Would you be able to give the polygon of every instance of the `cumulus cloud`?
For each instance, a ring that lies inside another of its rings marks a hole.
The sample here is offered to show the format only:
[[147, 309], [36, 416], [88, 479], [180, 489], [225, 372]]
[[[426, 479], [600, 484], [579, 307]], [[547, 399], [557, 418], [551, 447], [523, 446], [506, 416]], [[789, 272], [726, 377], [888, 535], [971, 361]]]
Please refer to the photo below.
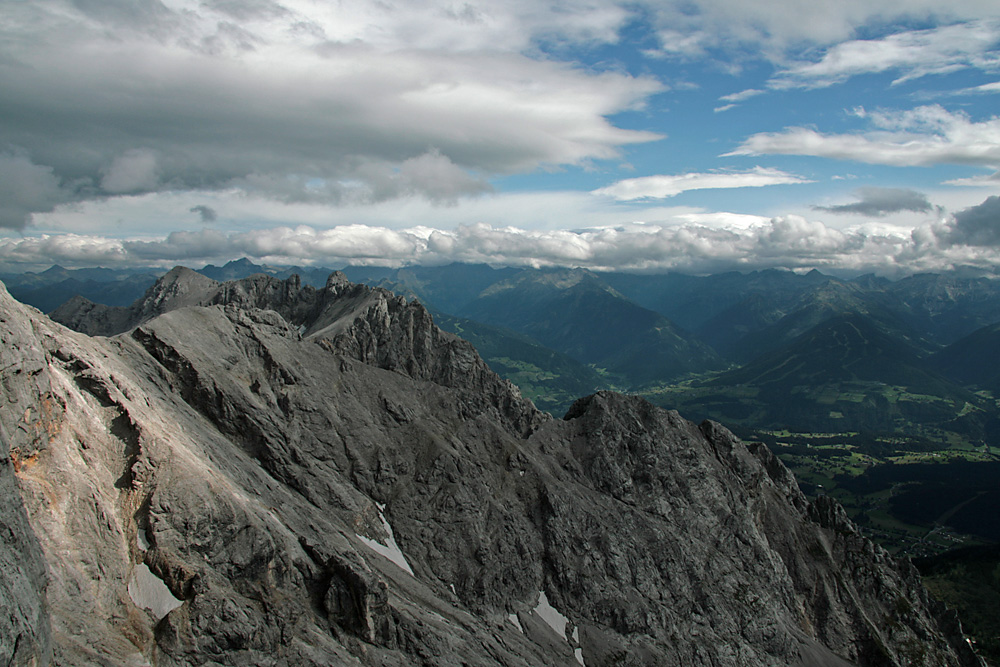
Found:
[[930, 105], [904, 111], [869, 111], [859, 108], [854, 113], [874, 126], [869, 132], [849, 134], [822, 134], [811, 128], [791, 127], [779, 132], [754, 134], [726, 156], [771, 154], [804, 155], [896, 166], [925, 166], [937, 164], [961, 164], [977, 166], [991, 166], [1000, 163], [1000, 117], [974, 123], [964, 112], [951, 112], [938, 105]]
[[993, 197], [950, 218], [929, 221], [910, 232], [886, 225], [840, 229], [796, 215], [751, 219], [744, 216], [691, 214], [691, 222], [667, 224], [635, 223], [577, 230], [535, 230], [478, 223], [445, 230], [417, 226], [401, 230], [352, 223], [322, 230], [306, 225], [226, 232], [217, 230], [174, 232], [161, 238], [122, 240], [70, 234], [0, 240], [0, 266], [95, 265], [157, 265], [217, 263], [244, 256], [270, 263], [339, 267], [349, 263], [395, 266], [457, 262], [488, 263], [492, 265], [582, 267], [606, 270], [712, 272], [773, 267], [890, 275], [967, 268], [995, 274], [1000, 266], [1000, 197]]
[[182, 261], [207, 257], [212, 257], [230, 252], [233, 247], [228, 236], [221, 232], [213, 230], [203, 230], [199, 232], [180, 231], [171, 233], [163, 240], [119, 240], [121, 254], [140, 262], [151, 261], [157, 262], [168, 261]]
[[950, 243], [972, 246], [981, 246], [995, 248], [1000, 248], [1000, 197], [993, 195], [980, 204], [955, 213], [953, 222], [945, 236]]
[[914, 190], [897, 188], [865, 187], [857, 190], [854, 195], [860, 200], [850, 204], [827, 206], [814, 206], [815, 209], [837, 214], [854, 214], [878, 217], [902, 211], [925, 212], [932, 210], [932, 206], [925, 195]]
[[61, 234], [32, 237], [0, 239], [0, 264], [16, 271], [24, 266], [33, 267], [46, 267], [60, 263], [70, 266], [90, 267], [95, 266], [119, 266], [128, 265], [132, 259], [123, 247], [122, 240], [93, 235]]
[[337, 203], [418, 195], [442, 203], [487, 190], [488, 177], [618, 158], [625, 146], [660, 138], [655, 133], [618, 127], [608, 118], [624, 110], [637, 109], [665, 87], [652, 77], [634, 77], [618, 71], [594, 72], [539, 56], [533, 44], [542, 39], [582, 43], [614, 41], [629, 13], [615, 4], [575, 0], [560, 4], [467, 2], [459, 11], [449, 3], [315, 3], [306, 1], [234, 3], [228, 1], [125, 3], [98, 0], [65, 6], [45, 2], [5, 4], [0, 34], [0, 146], [13, 146], [61, 182], [72, 182], [77, 199], [189, 189], [206, 190], [248, 186], [279, 199]]
[[769, 186], [773, 185], [806, 183], [811, 182], [800, 176], [772, 168], [756, 167], [748, 171], [722, 171], [703, 173], [689, 173], [673, 175], [658, 175], [621, 180], [606, 187], [594, 190], [593, 194], [610, 196], [622, 201], [665, 198], [672, 197], [686, 191], [708, 189], [720, 189]]

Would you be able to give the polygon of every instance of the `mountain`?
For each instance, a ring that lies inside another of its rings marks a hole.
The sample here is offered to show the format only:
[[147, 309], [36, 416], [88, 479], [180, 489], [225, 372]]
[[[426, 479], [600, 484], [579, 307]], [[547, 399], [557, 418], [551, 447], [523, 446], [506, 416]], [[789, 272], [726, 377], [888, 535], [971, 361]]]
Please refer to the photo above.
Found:
[[600, 389], [606, 382], [598, 373], [568, 356], [540, 345], [528, 337], [505, 329], [484, 324], [471, 320], [434, 312], [435, 323], [444, 330], [457, 335], [472, 343], [491, 369], [514, 384], [541, 409], [557, 416], [563, 415], [577, 398]]
[[932, 365], [944, 375], [963, 385], [971, 385], [991, 391], [996, 395], [1000, 395], [1000, 371], [995, 364], [988, 361], [1000, 358], [1000, 322], [980, 329], [935, 354], [931, 359]]
[[788, 428], [799, 431], [842, 432], [864, 430], [887, 432], [912, 431], [911, 425], [962, 428], [964, 423], [953, 423], [958, 416], [990, 407], [980, 398], [933, 371], [918, 350], [900, 338], [892, 335], [870, 318], [857, 314], [838, 314], [797, 336], [793, 341], [742, 366], [704, 382], [697, 391], [671, 395], [677, 406], [722, 420], [762, 428]]
[[894, 312], [915, 330], [924, 331], [929, 338], [941, 344], [948, 345], [980, 328], [1000, 321], [1000, 280], [985, 278], [966, 278], [955, 275], [929, 274], [918, 274], [887, 284], [882, 292], [876, 293], [882, 306]]
[[900, 342], [918, 356], [925, 356], [939, 348], [912, 329], [892, 312], [875, 307], [864, 298], [854, 293], [847, 292], [838, 284], [804, 294], [799, 303], [774, 322], [742, 337], [727, 350], [731, 358], [744, 363], [773, 350], [793, 342], [797, 337], [815, 327], [840, 318], [857, 316], [871, 323], [886, 335]]
[[152, 269], [115, 270], [102, 268], [69, 270], [57, 265], [41, 273], [28, 273], [2, 276], [12, 296], [45, 312], [49, 312], [74, 296], [80, 296], [109, 305], [126, 305], [135, 301], [163, 272]]
[[989, 545], [959, 549], [934, 557], [914, 560], [914, 564], [919, 568], [924, 580], [936, 595], [963, 613], [963, 619], [969, 618], [969, 628], [976, 638], [976, 645], [995, 665], [1000, 659], [1000, 616], [995, 612], [1000, 606], [1000, 577], [996, 576], [1000, 568], [1000, 544]]
[[[665, 318], [628, 300], [590, 271], [580, 270], [497, 269], [484, 265], [452, 264], [438, 267], [408, 267], [385, 274], [371, 274], [356, 268], [345, 269], [349, 276], [362, 279], [406, 297], [418, 299], [436, 312], [515, 332], [538, 348], [551, 349], [581, 364], [595, 367], [607, 376], [597, 386], [634, 386], [673, 379], [687, 373], [717, 368], [723, 363], [710, 348], [681, 330]], [[535, 363], [526, 359], [505, 357], [516, 366], [524, 363], [533, 367]], [[541, 395], [546, 400], [564, 402], [567, 396], [558, 389], [560, 397]]]
[[220, 283], [185, 267], [175, 267], [149, 287], [142, 298], [127, 306], [111, 306], [93, 302], [80, 296], [72, 298], [50, 313], [50, 317], [55, 321], [87, 334], [110, 336], [127, 330], [146, 320], [175, 308], [206, 302], [217, 294]]
[[231, 261], [220, 267], [210, 264], [197, 271], [201, 274], [213, 280], [219, 281], [236, 280], [244, 278], [260, 273], [272, 275], [273, 271], [262, 265], [259, 265], [244, 257], [240, 259]]
[[[629, 274], [584, 272], [607, 293], [664, 316], [681, 339], [709, 346], [730, 363], [743, 363], [790, 342], [796, 336], [831, 317], [851, 313], [863, 314], [928, 354], [984, 326], [1000, 321], [1000, 280], [966, 278], [956, 274], [922, 274], [895, 281], [865, 275], [848, 281], [814, 271], [804, 274], [775, 270], [744, 273], [731, 272], [706, 276]], [[435, 311], [519, 331], [543, 345], [574, 356], [579, 362], [599, 366], [592, 358], [582, 359], [572, 350], [561, 346], [554, 340], [539, 340], [528, 328], [547, 329], [554, 313], [543, 308], [528, 309], [540, 320], [513, 327], [505, 321], [518, 291], [523, 288], [528, 306], [538, 299], [537, 285], [561, 282], [550, 277], [571, 272], [548, 269], [494, 268], [486, 265], [456, 264], [431, 267], [415, 266], [400, 268], [349, 266], [343, 270], [350, 280], [383, 287], [408, 298], [416, 298]], [[152, 275], [141, 274], [128, 281], [122, 279], [126, 272], [103, 269], [68, 270], [54, 266], [44, 273], [7, 277], [11, 294], [48, 311], [75, 295], [106, 305], [128, 306], [153, 279]], [[322, 287], [330, 270], [313, 267], [275, 267], [258, 264], [244, 258], [219, 267], [208, 265], [199, 272], [217, 281], [241, 279], [260, 272], [284, 280], [297, 273], [303, 284]], [[601, 308], [607, 297], [603, 295], [586, 316], [602, 318]], [[627, 377], [611, 378], [611, 384], [634, 385], [647, 381], [631, 379]], [[487, 296], [510, 289], [508, 297], [497, 302]], [[713, 360], [692, 372], [715, 369], [718, 359]], [[604, 320], [622, 315], [615, 304]], [[501, 312], [489, 312], [494, 302]]]
[[779, 387], [791, 390], [800, 385], [855, 381], [880, 382], [923, 389], [940, 381], [921, 369], [917, 351], [898, 339], [891, 337], [868, 317], [851, 313], [832, 317], [810, 328], [778, 351], [767, 354], [716, 380], [715, 384], [750, 383]]
[[814, 270], [805, 275], [783, 270], [771, 269], [746, 273], [730, 272], [705, 276], [688, 276], [680, 274], [648, 275], [641, 274], [605, 273], [599, 274], [607, 283], [638, 304], [662, 314], [691, 332], [706, 328], [709, 322], [727, 310], [752, 297], [762, 297], [785, 313], [807, 291], [836, 279]]
[[628, 300], [589, 271], [574, 270], [549, 272], [524, 271], [511, 279], [493, 284], [464, 308], [461, 314], [472, 319], [509, 328], [529, 336], [543, 345], [568, 355], [580, 362], [605, 370], [620, 383], [633, 386], [671, 380], [688, 373], [721, 367], [722, 362], [710, 348], [681, 330], [667, 319]]
[[453, 263], [448, 265], [433, 267], [405, 267], [383, 276], [351, 267], [344, 270], [351, 280], [358, 280], [361, 275], [368, 275], [373, 277], [364, 281], [386, 288], [398, 294], [418, 299], [427, 306], [438, 311], [460, 316], [465, 314], [467, 306], [476, 299], [486, 290], [497, 284], [522, 274], [524, 270], [512, 268], [494, 268], [487, 265]]
[[[772, 333], [780, 333], [783, 325], [773, 332], [766, 330], [784, 317], [793, 317], [789, 322], [811, 320], [810, 327], [819, 324], [825, 318], [848, 312], [861, 313], [903, 333], [917, 346], [923, 348], [950, 344], [980, 327], [1000, 321], [1000, 279], [969, 278], [956, 274], [918, 274], [894, 281], [867, 275], [846, 281], [814, 271], [804, 274], [775, 270], [745, 273], [731, 272], [706, 276], [601, 274], [603, 280], [633, 301], [662, 314], [686, 329], [696, 333], [723, 355], [744, 362], [766, 350], [758, 346], [774, 340]], [[802, 308], [811, 312], [797, 314]]]
[[[787, 312], [769, 296], [761, 293], [751, 293], [740, 301], [727, 308], [699, 326], [696, 332], [704, 341], [726, 359], [736, 359], [746, 356], [754, 356], [781, 344], [759, 334], [761, 331], [772, 327], [781, 320], [786, 319]], [[778, 339], [786, 337], [782, 331]]]
[[210, 264], [197, 271], [203, 275], [217, 281], [231, 281], [246, 278], [256, 274], [263, 274], [282, 279], [286, 279], [293, 275], [297, 275], [303, 284], [319, 287], [325, 283], [327, 277], [331, 272], [329, 268], [307, 267], [275, 267], [255, 264], [247, 258], [231, 261], [220, 267]]
[[806, 501], [788, 470], [762, 445], [746, 445], [715, 423], [694, 424], [637, 398], [604, 392], [580, 399], [560, 421], [541, 413], [486, 367], [469, 344], [439, 330], [421, 305], [332, 275], [320, 289], [262, 275], [224, 284], [175, 269], [129, 315], [140, 321], [114, 337], [92, 337], [68, 330], [0, 292], [0, 379], [7, 398], [0, 406], [0, 484], [13, 493], [0, 499], [9, 531], [0, 548], [0, 590], [8, 613], [0, 616], [0, 660], [9, 664], [182, 665], [740, 665], [982, 665], [963, 637], [955, 616], [930, 601], [914, 569], [865, 539], [831, 498]]
[[41, 273], [27, 272], [17, 274], [7, 273], [0, 275], [8, 290], [21, 289], [34, 289], [61, 283], [68, 280], [103, 283], [119, 282], [131, 279], [134, 275], [161, 275], [163, 271], [150, 268], [142, 268], [112, 269], [99, 267], [93, 268], [67, 269], [58, 265], [54, 265]]

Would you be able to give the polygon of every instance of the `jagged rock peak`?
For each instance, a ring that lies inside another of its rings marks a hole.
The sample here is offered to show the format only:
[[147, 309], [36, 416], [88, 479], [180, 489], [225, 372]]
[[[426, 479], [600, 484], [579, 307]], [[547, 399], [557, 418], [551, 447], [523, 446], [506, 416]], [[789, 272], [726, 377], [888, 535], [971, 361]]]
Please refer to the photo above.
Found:
[[332, 289], [351, 283], [344, 273], [338, 270], [331, 273], [327, 280], [325, 285], [327, 289]]
[[307, 341], [318, 344], [334, 354], [348, 356], [369, 365], [401, 373], [415, 379], [465, 391], [479, 411], [492, 411], [513, 430], [526, 435], [546, 419], [512, 384], [493, 373], [469, 343], [436, 327], [429, 312], [416, 301], [410, 302], [381, 288], [351, 283], [342, 272], [333, 272], [322, 290], [303, 285], [297, 274], [284, 280], [263, 273], [222, 284], [183, 267], [174, 268], [147, 291], [145, 296], [126, 309], [114, 309], [85, 302], [54, 312], [51, 317], [79, 331], [93, 335], [112, 335], [133, 329], [160, 315], [188, 307], [219, 306], [240, 309], [263, 309], [278, 314]]
[[148, 303], [162, 303], [169, 299], [182, 299], [189, 295], [199, 299], [204, 293], [218, 286], [218, 282], [184, 266], [176, 266], [157, 280], [141, 301]]

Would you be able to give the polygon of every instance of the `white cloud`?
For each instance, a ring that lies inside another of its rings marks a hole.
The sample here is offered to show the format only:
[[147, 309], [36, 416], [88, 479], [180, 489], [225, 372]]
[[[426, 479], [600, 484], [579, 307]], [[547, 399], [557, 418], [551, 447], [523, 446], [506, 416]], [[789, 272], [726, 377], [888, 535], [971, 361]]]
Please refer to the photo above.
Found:
[[99, 0], [67, 6], [53, 0], [4, 4], [5, 21], [0, 26], [0, 145], [14, 147], [61, 181], [74, 182], [77, 199], [173, 190], [251, 187], [282, 201], [369, 202], [418, 195], [443, 203], [486, 190], [488, 177], [619, 158], [623, 147], [660, 138], [654, 133], [616, 127], [608, 117], [638, 107], [665, 87], [652, 77], [633, 77], [620, 72], [593, 72], [537, 54], [537, 40], [574, 43], [613, 42], [628, 13], [616, 4], [575, 0], [558, 4], [469, 2], [458, 8], [450, 2], [389, 3], [318, 3], [306, 1], [241, 3], [176, 0], [136, 5]]
[[766, 91], [758, 89], [747, 89], [739, 92], [721, 96], [719, 100], [727, 103], [715, 108], [713, 111], [717, 113], [727, 111], [736, 107], [740, 103], [746, 100], [765, 93]]
[[[993, 82], [977, 86], [961, 89], [947, 93], [941, 94], [937, 94], [938, 97], [945, 95], [951, 96], [970, 95], [995, 94], [1000, 93], [1000, 82]], [[930, 94], [927, 96], [935, 96]]]
[[708, 189], [720, 189], [769, 186], [774, 185], [808, 183], [803, 177], [771, 168], [756, 167], [752, 170], [740, 172], [725, 171], [671, 175], [658, 175], [621, 180], [606, 187], [595, 190], [594, 194], [610, 196], [622, 201], [664, 198], [675, 196], [686, 191]]
[[[2, 0], [4, 20], [0, 25], [0, 150], [13, 151], [20, 180], [0, 181], [0, 226], [20, 227], [32, 219], [38, 231], [91, 231], [109, 236], [190, 232], [183, 224], [297, 229], [300, 223], [321, 229], [353, 222], [400, 230], [432, 221], [443, 228], [478, 220], [498, 230], [515, 220], [520, 227], [552, 230], [570, 220], [596, 224], [619, 219], [624, 209], [585, 203], [586, 194], [550, 193], [498, 196], [490, 190], [495, 177], [621, 159], [629, 146], [662, 138], [615, 119], [623, 111], [640, 111], [667, 86], [652, 76], [631, 76], [610, 59], [588, 70], [580, 47], [615, 45], [624, 39], [623, 27], [652, 18], [661, 57], [703, 58], [730, 72], [757, 58], [771, 58], [789, 80], [812, 82], [850, 75], [858, 68], [859, 27], [875, 31], [925, 21], [952, 25], [875, 39], [877, 56], [868, 66], [888, 68], [904, 77], [954, 66], [990, 68], [987, 45], [996, 27], [995, 0], [970, 0], [945, 6], [929, 0], [844, 0], [840, 2], [707, 0], [622, 3], [617, 0], [513, 0], [509, 2], [430, 0], [396, 3], [371, 0], [343, 3], [289, 0], [32, 1]], [[898, 163], [919, 159], [919, 144], [942, 144], [970, 164], [989, 164], [973, 155], [972, 135], [989, 136], [990, 125], [955, 116], [951, 124], [891, 129], [859, 135], [817, 135], [810, 139], [828, 153], [852, 139], [842, 154], [872, 156], [882, 150]], [[804, 182], [792, 173], [760, 170], [633, 178], [608, 188], [635, 188], [641, 198], [662, 198], [687, 190]], [[635, 214], [651, 222], [676, 221], [679, 211], [647, 207]], [[720, 98], [719, 112], [762, 93], [752, 87]], [[794, 128], [768, 136], [795, 145]], [[181, 256], [190, 250], [178, 236], [169, 251]], [[806, 52], [821, 54], [811, 61], [788, 56]]]
[[69, 234], [0, 239], [0, 266], [5, 266], [14, 271], [19, 271], [21, 266], [34, 267], [47, 267], [60, 262], [68, 266], [90, 267], [95, 266], [128, 266], [132, 259], [124, 249], [121, 240], [98, 236]]
[[886, 111], [868, 112], [862, 109], [855, 110], [857, 115], [870, 121], [874, 128], [868, 132], [853, 134], [822, 134], [813, 129], [800, 127], [787, 128], [780, 132], [754, 134], [726, 156], [771, 154], [804, 155], [897, 166], [925, 166], [937, 164], [959, 164], [985, 166], [1000, 164], [1000, 117], [974, 122], [963, 112], [950, 112], [937, 104], [906, 111]]
[[[216, 214], [211, 228], [223, 231], [305, 225], [319, 229], [352, 224], [361, 224], [392, 229], [411, 229], [417, 226], [446, 230], [477, 221], [503, 228], [515, 220], [521, 228], [549, 230], [562, 228], [568, 225], [584, 227], [614, 225], [625, 219], [641, 219], [651, 222], [684, 221], [683, 215], [704, 213], [700, 208], [688, 206], [668, 206], [639, 202], [633, 204], [604, 197], [596, 197], [585, 191], [487, 192], [479, 196], [463, 198], [451, 205], [441, 205], [423, 196], [408, 196], [372, 203], [364, 201], [345, 201], [333, 208], [323, 201], [278, 200], [269, 192], [233, 188], [225, 191], [177, 191], [115, 197], [60, 206], [48, 213], [35, 215], [34, 230], [38, 233], [57, 233], [71, 232], [127, 236], [138, 234], [163, 236], [173, 231], [198, 231], [205, 223], [191, 212], [207, 205]], [[129, 231], [129, 221], [142, 220], [141, 231]]]
[[822, 87], [842, 82], [851, 77], [863, 74], [891, 71], [901, 72], [897, 82], [969, 68], [991, 71], [1000, 68], [1000, 59], [995, 52], [1000, 40], [1000, 21], [984, 20], [944, 26], [932, 29], [901, 32], [879, 39], [846, 41], [829, 48], [818, 61], [793, 63], [782, 70], [768, 84], [773, 88], [808, 87]]
[[944, 182], [945, 185], [968, 187], [983, 187], [1000, 188], [1000, 171], [990, 174], [949, 180]]
[[[787, 54], [856, 40], [860, 28], [911, 24], [916, 19], [933, 19], [938, 26], [997, 18], [995, 0], [968, 0], [947, 4], [934, 0], [841, 0], [837, 2], [817, 2], [810, 0], [773, 0], [769, 2], [750, 2], [735, 0], [673, 1], [650, 3], [650, 8], [663, 32], [664, 55], [671, 55], [671, 44], [683, 43], [687, 48], [673, 47], [673, 51], [685, 56], [693, 52], [727, 51], [739, 58], [749, 53], [782, 64], [788, 63]], [[932, 39], [928, 45], [941, 48], [947, 34], [937, 42]]]
[[706, 47], [711, 44], [707, 34], [701, 31], [685, 32], [669, 28], [659, 30], [657, 35], [660, 47], [656, 50], [647, 50], [646, 55], [653, 58], [672, 57], [678, 57], [691, 58], [703, 56], [706, 52]]
[[733, 103], [738, 103], [765, 93], [765, 90], [755, 89], [745, 89], [745, 90], [722, 96], [718, 99], [721, 101]]
[[244, 256], [268, 263], [317, 265], [335, 268], [348, 264], [401, 265], [473, 262], [518, 266], [568, 266], [610, 270], [678, 271], [700, 273], [773, 267], [897, 275], [920, 271], [973, 267], [990, 274], [1000, 271], [1000, 229], [995, 224], [999, 201], [995, 197], [952, 216], [928, 220], [912, 230], [886, 225], [871, 225], [839, 230], [817, 220], [791, 215], [767, 218], [721, 213], [681, 213], [673, 223], [633, 223], [576, 230], [536, 230], [480, 223], [464, 225], [449, 230], [420, 227], [399, 229], [353, 224], [321, 229], [305, 225], [228, 232], [213, 230], [175, 232], [159, 238], [123, 240], [72, 234], [0, 239], [0, 268], [44, 267], [54, 263], [72, 266], [158, 265], [218, 263]]

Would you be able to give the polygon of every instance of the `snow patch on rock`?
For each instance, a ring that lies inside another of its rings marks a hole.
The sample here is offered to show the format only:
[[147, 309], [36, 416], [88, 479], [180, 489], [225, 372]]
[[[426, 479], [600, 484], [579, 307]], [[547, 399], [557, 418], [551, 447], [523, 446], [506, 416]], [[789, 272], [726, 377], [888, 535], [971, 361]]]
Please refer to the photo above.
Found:
[[508, 616], [508, 620], [524, 635], [524, 630], [522, 626], [516, 613], [510, 613]]
[[127, 586], [127, 592], [136, 606], [148, 610], [158, 621], [167, 615], [172, 610], [182, 605], [183, 601], [176, 598], [162, 580], [158, 577], [144, 564], [138, 564], [135, 568]]
[[560, 638], [566, 639], [566, 629], [569, 622], [568, 619], [552, 606], [547, 599], [544, 591], [539, 591], [539, 599], [534, 611], [542, 620], [546, 622]]
[[[585, 665], [582, 649], [579, 644], [579, 628], [574, 625], [571, 638], [566, 636], [570, 623], [569, 619], [552, 606], [544, 592], [540, 590], [538, 602], [533, 611], [561, 638], [566, 640], [570, 645], [575, 647], [574, 656], [581, 665]], [[512, 615], [516, 621], [516, 616]], [[520, 624], [516, 623], [519, 628]]]
[[379, 511], [379, 518], [386, 533], [387, 537], [385, 544], [359, 534], [357, 536], [361, 540], [370, 548], [391, 561], [412, 576], [415, 576], [413, 571], [406, 558], [396, 542], [392, 528], [386, 519], [383, 513], [386, 504], [377, 504]]

